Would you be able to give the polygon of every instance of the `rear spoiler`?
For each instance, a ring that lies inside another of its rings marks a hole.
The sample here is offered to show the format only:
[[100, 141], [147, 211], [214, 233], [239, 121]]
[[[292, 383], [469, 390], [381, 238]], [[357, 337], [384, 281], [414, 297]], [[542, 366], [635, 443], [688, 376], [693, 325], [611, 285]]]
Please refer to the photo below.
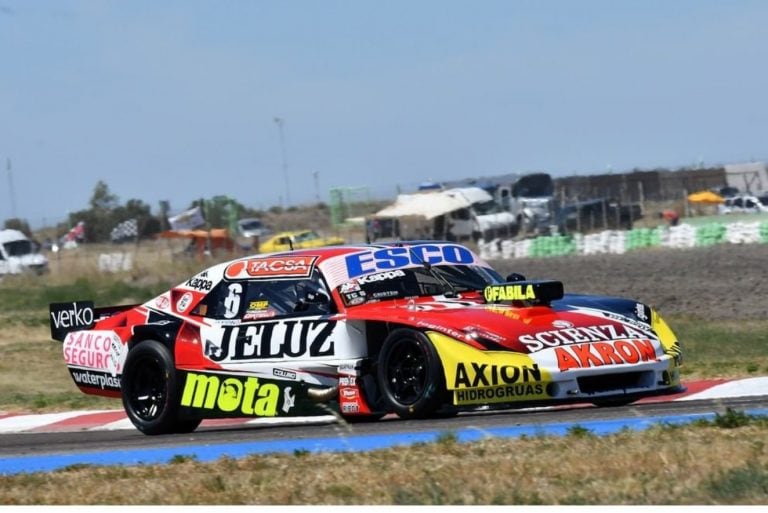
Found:
[[116, 306], [95, 308], [92, 301], [75, 301], [63, 303], [53, 303], [49, 304], [49, 308], [51, 335], [51, 339], [63, 342], [68, 332], [92, 329], [96, 321], [105, 318], [134, 307], [135, 305]]

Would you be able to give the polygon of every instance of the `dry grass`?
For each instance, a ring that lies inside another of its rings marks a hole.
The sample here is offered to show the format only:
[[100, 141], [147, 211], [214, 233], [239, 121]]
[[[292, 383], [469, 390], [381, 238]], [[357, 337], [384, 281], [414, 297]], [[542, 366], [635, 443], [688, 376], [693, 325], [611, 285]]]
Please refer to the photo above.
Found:
[[[121, 407], [120, 401], [85, 395], [76, 388], [64, 363], [60, 343], [43, 338], [48, 331], [43, 328], [20, 328], [18, 332], [12, 331], [13, 337], [6, 337], [4, 329], [0, 340], [0, 412], [20, 413], [37, 412], [52, 412], [85, 409], [117, 409]], [[22, 339], [24, 333], [35, 334], [26, 340]]]
[[768, 490], [768, 455], [764, 442], [768, 437], [768, 426], [763, 422], [756, 422], [733, 430], [714, 427], [660, 427], [641, 433], [623, 432], [606, 437], [596, 437], [575, 428], [567, 437], [536, 437], [517, 439], [491, 439], [460, 445], [449, 434], [436, 443], [358, 454], [306, 454], [253, 456], [238, 460], [224, 458], [207, 465], [179, 457], [171, 465], [134, 467], [79, 467], [52, 473], [0, 477], [0, 503], [16, 504], [360, 504], [765, 504]]

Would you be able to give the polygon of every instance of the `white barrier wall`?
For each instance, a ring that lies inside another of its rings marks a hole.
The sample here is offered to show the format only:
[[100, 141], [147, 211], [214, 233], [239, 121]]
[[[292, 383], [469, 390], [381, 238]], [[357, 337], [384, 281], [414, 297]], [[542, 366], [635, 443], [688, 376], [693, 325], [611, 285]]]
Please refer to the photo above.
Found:
[[626, 231], [607, 230], [597, 233], [584, 235], [539, 237], [534, 239], [514, 240], [495, 239], [487, 242], [481, 239], [478, 244], [481, 257], [488, 260], [501, 259], [602, 254], [621, 254], [634, 249], [657, 246], [675, 248], [687, 248], [724, 243], [741, 244], [768, 243], [768, 222], [733, 222], [728, 224], [714, 223], [695, 226], [685, 223], [671, 227], [662, 226], [654, 229], [641, 229]]

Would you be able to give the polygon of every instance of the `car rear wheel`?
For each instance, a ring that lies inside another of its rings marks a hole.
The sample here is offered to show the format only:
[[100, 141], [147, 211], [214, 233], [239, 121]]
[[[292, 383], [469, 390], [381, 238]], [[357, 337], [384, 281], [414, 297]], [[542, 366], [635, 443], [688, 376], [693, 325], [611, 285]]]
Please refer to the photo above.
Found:
[[390, 409], [402, 418], [424, 418], [433, 415], [440, 406], [445, 393], [443, 370], [437, 353], [433, 345], [423, 333], [409, 329], [399, 329], [392, 332], [385, 340], [379, 357], [378, 368], [378, 383], [383, 397]]
[[121, 383], [122, 397], [124, 408], [130, 420], [139, 430], [148, 435], [154, 435], [174, 433], [187, 433], [195, 430], [202, 419], [183, 419], [179, 417], [179, 400], [180, 386], [171, 352], [167, 347], [157, 341], [149, 340], [140, 343], [129, 351], [123, 371]]

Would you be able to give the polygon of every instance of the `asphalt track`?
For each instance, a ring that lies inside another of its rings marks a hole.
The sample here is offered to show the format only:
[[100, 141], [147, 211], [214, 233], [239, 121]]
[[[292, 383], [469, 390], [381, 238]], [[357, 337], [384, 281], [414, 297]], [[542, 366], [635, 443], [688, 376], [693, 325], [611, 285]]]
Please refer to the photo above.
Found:
[[485, 437], [535, 436], [540, 434], [564, 435], [576, 424], [597, 434], [607, 434], [624, 429], [642, 430], [659, 423], [687, 423], [701, 418], [710, 419], [729, 408], [755, 415], [768, 415], [768, 377], [736, 381], [716, 380], [686, 384], [686, 391], [674, 396], [646, 399], [629, 406], [605, 408], [582, 405], [565, 407], [466, 413], [450, 418], [410, 421], [387, 417], [377, 422], [348, 424], [333, 416], [291, 419], [289, 423], [276, 419], [207, 421], [195, 432], [187, 435], [145, 436], [132, 428], [119, 411], [60, 414], [56, 416], [0, 416], [0, 475], [39, 471], [50, 471], [78, 464], [130, 465], [164, 463], [177, 456], [193, 457], [200, 461], [210, 461], [225, 456], [236, 458], [252, 454], [304, 451], [315, 452], [346, 451], [363, 451], [430, 441], [451, 432], [461, 443]]

